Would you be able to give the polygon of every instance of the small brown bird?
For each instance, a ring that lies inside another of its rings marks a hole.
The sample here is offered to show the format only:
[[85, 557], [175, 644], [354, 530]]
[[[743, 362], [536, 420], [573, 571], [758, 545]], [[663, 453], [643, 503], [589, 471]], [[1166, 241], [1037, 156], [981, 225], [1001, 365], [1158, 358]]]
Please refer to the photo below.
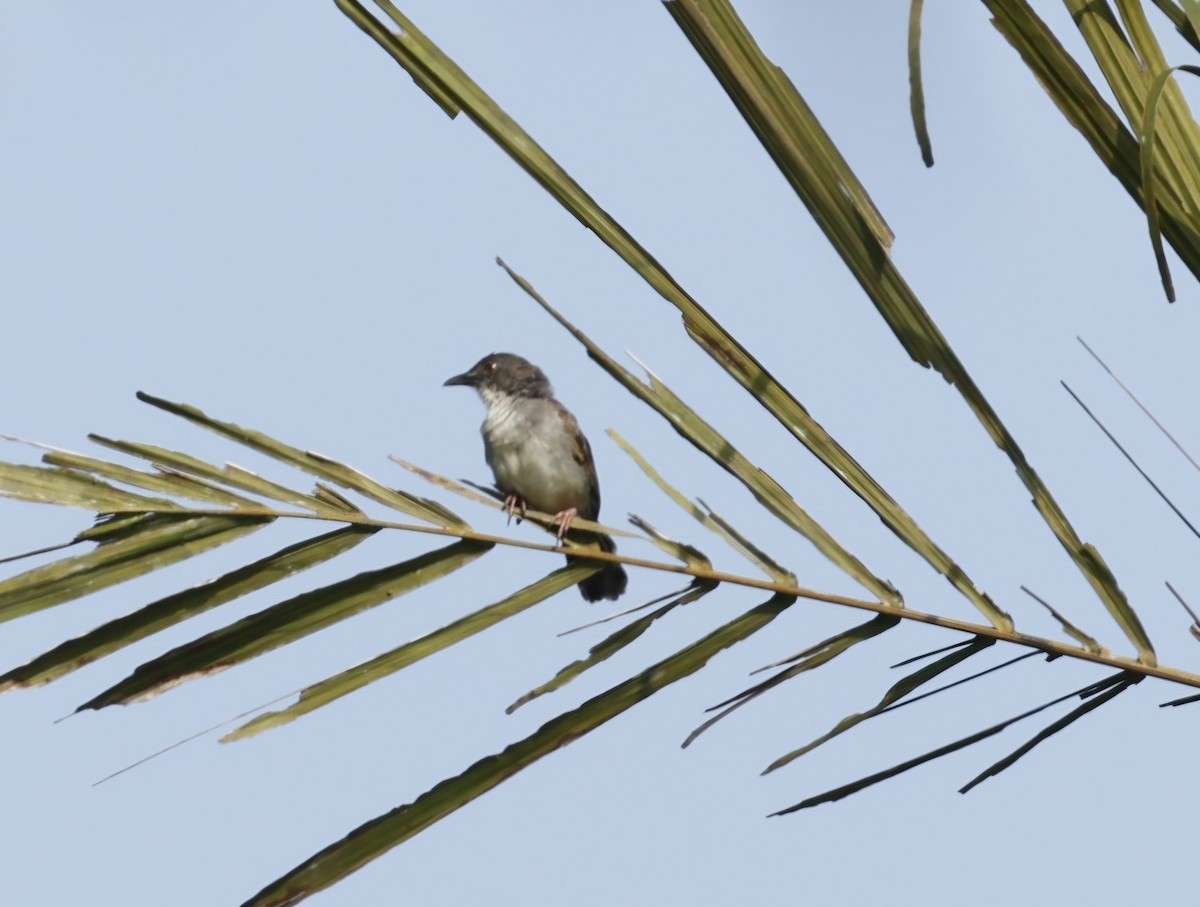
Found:
[[[492, 353], [464, 373], [448, 379], [444, 384], [474, 386], [488, 409], [481, 429], [487, 462], [493, 472], [497, 488], [507, 496], [506, 509], [510, 516], [515, 510], [524, 513], [527, 507], [555, 515], [559, 539], [566, 537], [576, 544], [598, 544], [603, 552], [615, 552], [615, 544], [608, 535], [569, 529], [576, 516], [596, 521], [600, 508], [599, 484], [590, 446], [573, 415], [554, 397], [550, 382], [540, 369], [523, 358], [509, 353]], [[578, 584], [586, 601], [615, 600], [626, 590], [627, 576], [621, 565], [613, 562]]]

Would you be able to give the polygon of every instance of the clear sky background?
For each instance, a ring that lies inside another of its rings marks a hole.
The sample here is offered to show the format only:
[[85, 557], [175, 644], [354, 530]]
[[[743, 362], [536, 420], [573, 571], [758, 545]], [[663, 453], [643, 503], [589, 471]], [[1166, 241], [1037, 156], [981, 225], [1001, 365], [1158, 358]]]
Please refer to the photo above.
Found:
[[[753, 570], [664, 498], [602, 432], [615, 426], [687, 493], [701, 496], [811, 587], [858, 596], [860, 590], [611, 380], [492, 263], [499, 254], [610, 352], [634, 351], [916, 608], [974, 620], [977, 614], [684, 337], [676, 313], [467, 121], [450, 121], [330, 3], [46, 3], [7, 4], [0, 25], [0, 285], [4, 316], [0, 431], [78, 450], [90, 431], [234, 461], [290, 481], [289, 473], [133, 399], [141, 388], [346, 461], [389, 483], [429, 491], [386, 459], [390, 452], [450, 475], [485, 480], [477, 399], [441, 382], [492, 350], [518, 351], [541, 365], [592, 437], [608, 523], [635, 512], [737, 571]], [[824, 605], [799, 603], [769, 629], [596, 733], [553, 755], [312, 901], [324, 907], [373, 904], [1004, 904], [1176, 902], [1194, 893], [1196, 711], [1157, 709], [1176, 690], [1145, 682], [964, 797], [955, 789], [1041, 728], [1035, 722], [834, 805], [768, 821], [766, 813], [945, 743], [1103, 676], [1103, 670], [1039, 659], [870, 723], [765, 779], [764, 765], [874, 702], [899, 675], [885, 666], [958, 637], [906, 625], [761, 699], [680, 751], [706, 708], [747, 686], [747, 673], [863, 619]], [[1196, 281], [1177, 264], [1180, 303], [1163, 301], [1141, 213], [1064, 121], [976, 3], [929, 3], [923, 52], [936, 168], [923, 168], [908, 119], [904, 4], [743, 2], [743, 18], [813, 106], [897, 233], [895, 260], [1082, 534], [1101, 549], [1147, 623], [1164, 662], [1195, 669], [1199, 652], [1162, 581], [1200, 602], [1195, 540], [1102, 438], [1057, 383], [1070, 381], [1191, 515], [1200, 511], [1198, 478], [1074, 341], [1081, 333], [1193, 451], [1199, 451]], [[509, 717], [502, 708], [603, 639], [604, 628], [558, 639], [556, 633], [607, 613], [572, 592], [282, 729], [227, 747], [210, 735], [96, 788], [95, 780], [172, 742], [357, 663], [502, 597], [551, 568], [544, 554], [498, 551], [442, 582], [243, 666], [139, 704], [51, 723], [152, 656], [298, 592], [417, 554], [428, 541], [388, 534], [335, 562], [172, 629], [43, 689], [0, 697], [5, 756], [0, 781], [0, 902], [28, 907], [74, 904], [235, 905], [321, 847], [754, 606], [762, 597], [728, 588], [670, 616], [615, 659]], [[669, 16], [655, 3], [413, 2], [400, 6], [538, 140], [785, 384], [1028, 632], [1060, 637], [1059, 627], [1017, 588], [1024, 582], [1114, 649], [1129, 647], [1029, 503], [1028, 494], [952, 388], [909, 360]], [[7, 669], [99, 623], [305, 536], [276, 525], [203, 558], [3, 627], [0, 666]], [[7, 503], [0, 510], [0, 555], [63, 541], [88, 524], [87, 514]], [[626, 605], [679, 584], [635, 571]], [[1081, 60], [1086, 54], [1061, 6], [1038, 4]], [[455, 500], [447, 502], [486, 532], [504, 528], [496, 513]], [[37, 454], [10, 444], [3, 458], [31, 461]], [[1171, 40], [1172, 62], [1196, 62]]]

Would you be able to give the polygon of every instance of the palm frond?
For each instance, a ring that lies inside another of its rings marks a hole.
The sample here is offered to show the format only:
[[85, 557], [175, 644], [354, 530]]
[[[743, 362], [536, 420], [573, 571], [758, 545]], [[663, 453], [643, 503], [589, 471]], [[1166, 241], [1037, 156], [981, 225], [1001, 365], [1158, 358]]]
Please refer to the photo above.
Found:
[[[830, 731], [769, 764], [776, 770], [874, 717], [1038, 654], [1116, 669], [1111, 676], [897, 765], [781, 810], [778, 815], [839, 798], [994, 736], [1013, 724], [1078, 696], [1086, 700], [968, 783], [964, 791], [1013, 764], [1039, 744], [1148, 676], [1200, 689], [1200, 675], [1159, 664], [1149, 637], [1101, 554], [1081, 537], [889, 256], [894, 233], [796, 87], [765, 55], [727, 0], [668, 0], [669, 11], [911, 358], [950, 381], [991, 439], [1005, 452], [1042, 517], [1137, 652], [1134, 658], [1115, 653], [1053, 609], [1066, 641], [1017, 632], [1014, 621], [757, 359], [697, 301], [515, 121], [388, 0], [375, 2], [391, 26], [356, 0], [334, 0], [343, 13], [397, 61], [448, 116], [464, 113], [548, 192], [682, 314], [685, 333], [903, 542], [984, 616], [978, 623], [919, 609], [832, 533], [653, 372], [643, 380], [621, 365], [502, 261], [510, 278], [576, 339], [599, 366], [752, 494], [757, 503], [876, 597], [864, 600], [801, 587], [795, 574], [709, 507], [676, 487], [615, 431], [610, 434], [660, 490], [767, 577], [723, 571], [695, 542], [669, 537], [644, 516], [631, 516], [634, 532], [580, 520], [580, 528], [632, 537], [665, 553], [666, 561], [580, 548], [568, 565], [434, 630], [303, 688], [293, 704], [259, 715], [223, 738], [235, 741], [294, 720], [534, 607], [611, 562], [688, 578], [686, 587], [588, 625], [638, 615], [587, 648], [588, 652], [512, 703], [509, 711], [559, 689], [644, 638], [652, 627], [723, 585], [722, 595], [753, 589], [767, 599], [630, 677], [398, 808], [367, 822], [263, 889], [246, 906], [291, 904], [335, 882], [536, 762], [705, 666], [718, 652], [763, 630], [801, 598], [870, 613], [868, 619], [767, 665], [772, 674], [722, 701], [684, 744], [745, 704], [909, 620], [965, 636], [890, 686], [876, 705], [842, 719]], [[236, 465], [220, 466], [180, 451], [92, 434], [94, 444], [142, 462], [142, 468], [48, 447], [39, 466], [0, 463], [0, 497], [81, 508], [99, 519], [62, 546], [39, 549], [39, 557], [73, 546], [95, 546], [0, 580], [0, 621], [22, 617], [210, 551], [270, 524], [320, 525], [323, 532], [135, 610], [0, 675], [0, 692], [47, 683], [142, 639], [318, 565], [341, 565], [343, 555], [385, 530], [443, 546], [294, 595], [153, 658], [78, 708], [90, 710], [147, 699], [184, 682], [248, 661], [416, 590], [508, 547], [561, 558], [559, 547], [480, 532], [446, 504], [387, 484], [351, 466], [180, 403], [141, 393], [138, 399], [303, 475], [279, 483]], [[1200, 276], [1200, 133], [1171, 74], [1196, 67], [1169, 66], [1138, 3], [1118, 0], [1119, 17], [1105, 4], [1067, 0], [1082, 34], [1117, 98], [1119, 116], [1022, 0], [985, 0], [999, 28], [1105, 163], [1144, 209], [1167, 292], [1171, 293], [1161, 238]], [[909, 50], [914, 124], [926, 163], [933, 163], [920, 75], [920, 0], [910, 12]], [[493, 488], [451, 480], [394, 457], [408, 471], [472, 504], [498, 507]], [[999, 641], [1021, 647], [1026, 653], [913, 695]], [[1177, 29], [1195, 44], [1200, 4], [1157, 1]], [[531, 521], [552, 529], [552, 515], [530, 512]]]
[[796, 600], [792, 597], [779, 594], [616, 686], [543, 725], [537, 732], [496, 754], [480, 760], [459, 775], [439, 783], [411, 803], [399, 807], [364, 824], [275, 881], [246, 902], [242, 907], [275, 907], [292, 904], [331, 885], [498, 785], [538, 760], [594, 730], [660, 690], [702, 669], [714, 655], [765, 628]]
[[262, 714], [223, 737], [221, 742], [229, 742], [253, 736], [268, 729], [280, 726], [451, 646], [531, 607], [558, 593], [577, 584], [593, 572], [594, 568], [582, 565], [570, 565], [554, 572], [498, 602], [466, 616], [424, 636], [304, 689], [295, 704], [284, 709]]

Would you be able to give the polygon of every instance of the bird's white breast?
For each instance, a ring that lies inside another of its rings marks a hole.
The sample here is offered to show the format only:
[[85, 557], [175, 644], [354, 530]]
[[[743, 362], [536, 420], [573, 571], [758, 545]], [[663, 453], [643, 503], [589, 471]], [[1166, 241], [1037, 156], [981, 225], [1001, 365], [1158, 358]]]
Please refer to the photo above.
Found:
[[483, 393], [488, 410], [482, 429], [487, 459], [500, 490], [520, 496], [530, 508], [553, 514], [574, 507], [584, 512], [588, 507], [590, 478], [585, 469], [575, 458], [573, 435], [566, 431], [558, 405], [547, 399], [516, 398], [505, 394]]

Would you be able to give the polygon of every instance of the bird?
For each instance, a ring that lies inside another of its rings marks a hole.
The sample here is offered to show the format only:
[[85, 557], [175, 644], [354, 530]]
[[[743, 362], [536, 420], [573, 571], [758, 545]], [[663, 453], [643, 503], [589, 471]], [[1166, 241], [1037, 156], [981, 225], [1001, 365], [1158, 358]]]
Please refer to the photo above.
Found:
[[[517, 511], [523, 516], [528, 508], [554, 515], [558, 538], [582, 545], [598, 545], [603, 552], [615, 552], [615, 542], [607, 535], [570, 529], [573, 519], [597, 520], [600, 509], [600, 488], [591, 448], [575, 417], [555, 397], [550, 382], [541, 369], [521, 356], [509, 353], [493, 353], [482, 358], [467, 371], [446, 380], [444, 386], [468, 386], [475, 389], [487, 408], [481, 428], [486, 460], [493, 473], [497, 489], [505, 496], [505, 509], [511, 519]], [[620, 563], [610, 563], [578, 584], [585, 601], [615, 600], [626, 591], [628, 577]], [[567, 556], [568, 564], [581, 560]]]

